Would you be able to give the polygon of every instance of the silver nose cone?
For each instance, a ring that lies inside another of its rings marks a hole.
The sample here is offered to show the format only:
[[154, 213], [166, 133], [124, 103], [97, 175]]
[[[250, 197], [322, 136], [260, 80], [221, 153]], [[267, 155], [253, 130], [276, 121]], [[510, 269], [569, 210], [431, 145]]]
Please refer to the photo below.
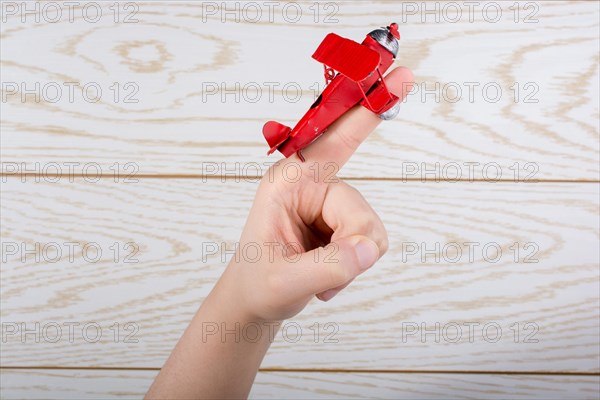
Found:
[[370, 36], [385, 48], [392, 54], [395, 59], [399, 49], [399, 45], [398, 41], [392, 34], [388, 28], [382, 28], [371, 31], [368, 35]]

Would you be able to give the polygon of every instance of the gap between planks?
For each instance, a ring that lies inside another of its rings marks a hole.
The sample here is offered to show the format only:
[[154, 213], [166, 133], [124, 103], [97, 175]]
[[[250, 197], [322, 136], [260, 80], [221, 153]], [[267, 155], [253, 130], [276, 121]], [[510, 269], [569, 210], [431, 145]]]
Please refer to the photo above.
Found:
[[[569, 183], [582, 184], [580, 183], [600, 184], [600, 180], [589, 180], [547, 179], [537, 179], [525, 180], [503, 179], [496, 180], [484, 179], [466, 179], [448, 180], [437, 178], [430, 179], [402, 177], [347, 177], [341, 176], [337, 178], [349, 181], [388, 181], [411, 182], [434, 182], [463, 183], [461, 182], [474, 183], [480, 183], [484, 182], [497, 183]], [[128, 179], [192, 179], [232, 181], [234, 180], [255, 181], [261, 180], [262, 176], [252, 175], [222, 175], [182, 174], [135, 174]], [[0, 173], [0, 178], [19, 178], [23, 179], [30, 178], [60, 179], [63, 175], [59, 174], [18, 173], [17, 173]], [[79, 179], [87, 177], [82, 174], [73, 174], [68, 177], [74, 179]], [[110, 180], [113, 176], [99, 176], [98, 179], [103, 180]]]
[[[279, 373], [283, 372], [304, 373], [375, 373], [380, 374], [384, 373], [395, 374], [455, 374], [490, 375], [525, 375], [548, 376], [600, 376], [600, 372], [580, 372], [558, 371], [504, 371], [494, 370], [490, 371], [480, 370], [412, 370], [390, 369], [347, 369], [311, 368], [260, 368], [258, 372], [267, 373]], [[158, 371], [162, 368], [154, 367], [120, 367], [84, 366], [80, 367], [70, 366], [0, 366], [0, 370], [86, 370], [109, 371]]]

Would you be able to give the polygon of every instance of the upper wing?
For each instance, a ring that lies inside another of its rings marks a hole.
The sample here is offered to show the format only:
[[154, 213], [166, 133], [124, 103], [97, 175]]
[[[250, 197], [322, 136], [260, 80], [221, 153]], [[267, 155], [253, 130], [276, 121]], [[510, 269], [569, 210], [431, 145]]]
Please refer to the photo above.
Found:
[[330, 67], [356, 82], [362, 81], [370, 75], [378, 66], [380, 62], [380, 55], [375, 51], [365, 46], [348, 39], [346, 39], [334, 33], [329, 33], [322, 42], [312, 56], [316, 60]]

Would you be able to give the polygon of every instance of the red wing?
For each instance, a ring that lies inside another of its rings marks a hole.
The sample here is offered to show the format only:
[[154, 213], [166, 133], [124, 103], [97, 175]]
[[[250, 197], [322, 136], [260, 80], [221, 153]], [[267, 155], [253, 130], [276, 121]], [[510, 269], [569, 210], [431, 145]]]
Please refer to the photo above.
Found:
[[365, 46], [330, 32], [325, 38], [314, 53], [312, 57], [316, 60], [330, 67], [356, 82], [360, 82], [369, 76], [378, 66], [380, 62], [380, 55], [375, 51]]

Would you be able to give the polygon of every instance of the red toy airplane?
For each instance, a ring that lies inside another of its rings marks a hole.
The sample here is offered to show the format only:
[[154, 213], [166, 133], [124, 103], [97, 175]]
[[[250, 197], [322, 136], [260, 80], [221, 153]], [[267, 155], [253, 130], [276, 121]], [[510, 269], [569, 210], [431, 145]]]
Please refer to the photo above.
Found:
[[270, 148], [268, 155], [278, 150], [287, 158], [296, 152], [302, 161], [304, 160], [300, 151], [322, 135], [330, 125], [351, 108], [359, 103], [385, 120], [394, 118], [399, 113], [399, 98], [388, 90], [382, 75], [392, 64], [398, 52], [398, 41], [400, 37], [397, 24], [392, 22], [388, 27], [375, 30], [369, 33], [361, 44], [341, 37], [333, 33], [328, 34], [312, 56], [316, 60], [324, 64], [324, 73], [327, 86], [308, 111], [293, 129], [274, 121], [268, 121], [263, 128], [263, 134]]

